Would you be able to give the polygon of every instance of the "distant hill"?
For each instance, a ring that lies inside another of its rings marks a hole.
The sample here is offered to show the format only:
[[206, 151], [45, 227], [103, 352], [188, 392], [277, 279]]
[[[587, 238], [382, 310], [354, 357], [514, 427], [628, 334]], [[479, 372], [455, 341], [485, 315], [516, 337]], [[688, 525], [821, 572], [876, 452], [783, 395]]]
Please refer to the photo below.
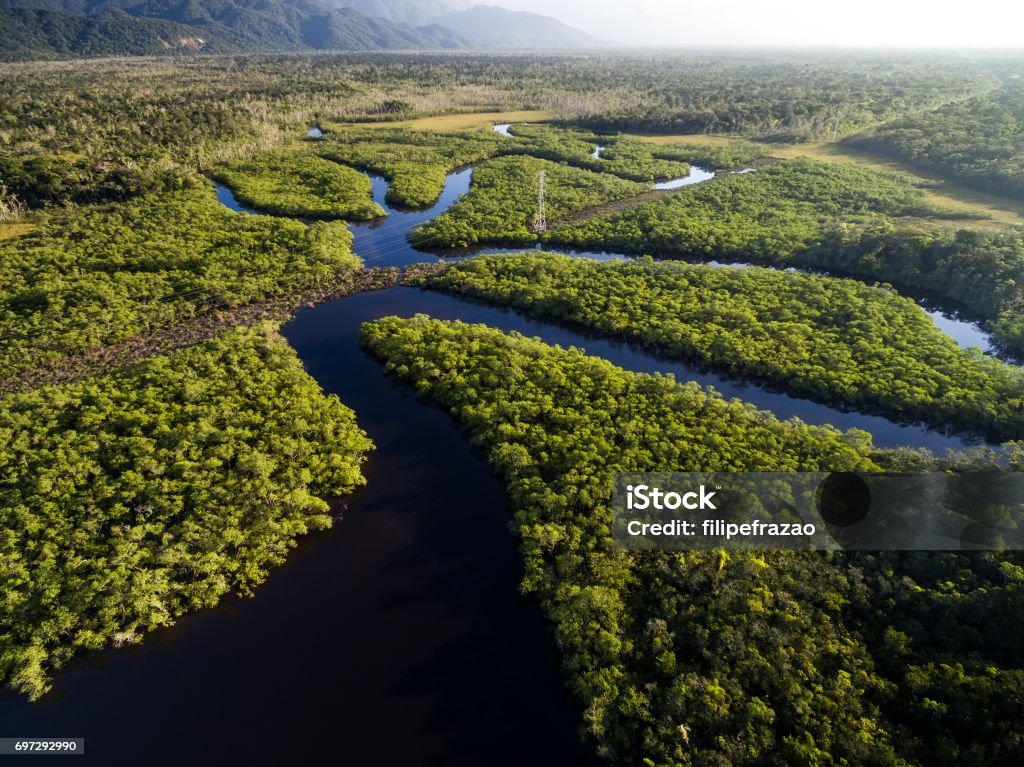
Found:
[[189, 26], [159, 19], [140, 19], [119, 11], [110, 11], [88, 16], [77, 15], [48, 10], [17, 7], [9, 8], [0, 6], [0, 60], [9, 61], [44, 58], [80, 56], [151, 55], [177, 50], [192, 51], [229, 52], [237, 48], [220, 40], [212, 42], [196, 38], [197, 31]]
[[0, 0], [0, 60], [198, 52], [217, 53], [325, 50], [393, 50], [483, 48], [516, 49], [562, 49], [595, 46], [594, 38], [549, 16], [480, 5], [463, 9], [468, 0]]
[[235, 52], [264, 51], [424, 49], [466, 48], [467, 40], [439, 25], [417, 26], [367, 16], [354, 9], [331, 7], [315, 0], [0, 0], [0, 60], [77, 56], [132, 55], [179, 51]]
[[335, 7], [351, 7], [368, 16], [382, 18], [392, 21], [415, 25], [424, 25], [432, 23], [440, 16], [472, 5], [464, 0], [324, 0]]
[[599, 43], [591, 36], [552, 17], [523, 11], [512, 11], [501, 7], [486, 5], [478, 5], [464, 10], [447, 13], [438, 17], [433, 21], [455, 31], [477, 46], [505, 49], [559, 49], [593, 47]]

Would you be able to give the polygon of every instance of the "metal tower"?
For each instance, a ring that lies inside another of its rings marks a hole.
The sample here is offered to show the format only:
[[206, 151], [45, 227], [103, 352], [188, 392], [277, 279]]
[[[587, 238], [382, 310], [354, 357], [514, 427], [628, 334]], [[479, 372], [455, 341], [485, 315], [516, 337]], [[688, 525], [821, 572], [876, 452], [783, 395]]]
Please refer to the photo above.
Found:
[[538, 197], [537, 212], [534, 221], [534, 231], [538, 234], [545, 234], [547, 227], [545, 209], [545, 190], [546, 172], [542, 170], [539, 174], [538, 187]]

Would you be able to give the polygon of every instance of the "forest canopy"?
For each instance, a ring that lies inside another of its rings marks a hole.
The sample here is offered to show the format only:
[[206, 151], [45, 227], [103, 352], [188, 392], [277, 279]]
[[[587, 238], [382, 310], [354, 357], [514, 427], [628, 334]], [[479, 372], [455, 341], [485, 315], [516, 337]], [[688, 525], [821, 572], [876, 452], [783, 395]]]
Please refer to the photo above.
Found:
[[913, 289], [924, 290], [958, 303], [983, 319], [1001, 347], [1018, 359], [1024, 359], [1024, 265], [1024, 228], [999, 231], [939, 229], [909, 222], [883, 220], [858, 225], [840, 224], [827, 226], [822, 243], [793, 258], [793, 264], [835, 270], [886, 281]]
[[474, 170], [470, 191], [456, 202], [447, 212], [417, 227], [409, 237], [414, 245], [423, 248], [458, 248], [488, 243], [511, 244], [536, 242], [540, 237], [534, 225], [538, 207], [540, 173], [545, 173], [545, 205], [548, 220], [554, 222], [571, 214], [602, 203], [633, 197], [647, 191], [648, 187], [640, 183], [627, 181], [610, 174], [598, 173], [531, 157], [522, 156], [498, 158], [482, 164]]
[[264, 324], [224, 334], [203, 344], [65, 386], [46, 386], [0, 399], [0, 614], [0, 681], [36, 698], [48, 689], [50, 675], [79, 651], [139, 642], [143, 634], [188, 612], [214, 605], [229, 593], [247, 593], [266, 578], [269, 569], [282, 562], [297, 537], [332, 524], [327, 498], [348, 494], [364, 482], [359, 467], [372, 444], [356, 425], [353, 413], [333, 396], [325, 396], [272, 325]]
[[[35, 699], [79, 653], [139, 642], [148, 631], [257, 587], [303, 535], [331, 524], [330, 500], [354, 491], [371, 444], [344, 403], [324, 393], [270, 324], [211, 333], [327, 296], [340, 282], [352, 290], [392, 284], [400, 270], [365, 272], [344, 222], [381, 216], [364, 171], [387, 178], [389, 205], [419, 209], [437, 201], [449, 172], [476, 165], [469, 193], [412, 237], [422, 247], [533, 243], [668, 259], [772, 265], [776, 271], [637, 259], [604, 265], [534, 251], [406, 270], [406, 283], [519, 310], [835, 405], [1005, 439], [1022, 435], [1022, 373], [953, 343], [905, 295], [936, 296], [984, 320], [1004, 349], [1024, 355], [1024, 229], [933, 206], [938, 182], [877, 172], [838, 143], [844, 138], [969, 183], [1013, 194], [1020, 175], [1021, 62], [978, 56], [735, 52], [685, 55], [434, 55], [215, 56], [0, 65], [0, 391], [0, 437], [0, 684]], [[819, 766], [1017, 767], [1024, 762], [1024, 558], [1003, 553], [626, 553], [612, 549], [609, 494], [614, 472], [636, 470], [955, 471], [996, 462], [989, 447], [938, 459], [923, 451], [875, 449], [869, 433], [785, 420], [687, 381], [629, 373], [604, 360], [491, 329], [418, 317], [371, 321], [359, 331], [364, 348], [426, 402], [449, 411], [507, 486], [523, 558], [522, 592], [537, 597], [550, 620], [589, 741], [610, 764], [641, 767]], [[415, 261], [404, 238], [423, 212], [356, 229], [369, 258]], [[686, 176], [693, 165], [718, 171], [714, 180], [671, 192], [651, 191], [652, 181]], [[224, 180], [245, 204], [277, 215], [238, 215], [217, 202], [209, 178]], [[1024, 444], [1010, 442], [998, 468], [1024, 469]], [[834, 150], [851, 164], [777, 159], [804, 151], [825, 158]], [[354, 329], [328, 323], [323, 333], [352, 344]], [[536, 226], [541, 172], [549, 229]], [[861, 281], [782, 271], [791, 267], [855, 276]]]
[[661, 767], [708, 765], [809, 764], [1008, 766], [1021, 760], [1024, 670], [1020, 643], [1024, 569], [1019, 555], [945, 553], [865, 554], [691, 552], [680, 554], [623, 552], [611, 549], [609, 500], [614, 472], [672, 470], [869, 470], [893, 459], [871, 449], [869, 435], [782, 421], [671, 378], [628, 373], [602, 360], [485, 327], [417, 318], [387, 318], [363, 325], [362, 342], [394, 373], [427, 398], [450, 410], [507, 483], [526, 567], [522, 588], [538, 596], [555, 629], [570, 686], [582, 702], [587, 730], [610, 762]]
[[161, 158], [191, 168], [204, 168], [241, 145], [265, 149], [316, 122], [380, 118], [382, 101], [405, 101], [422, 114], [468, 109], [547, 109], [600, 132], [723, 133], [788, 140], [842, 137], [874, 124], [989, 90], [996, 84], [988, 61], [972, 64], [957, 56], [844, 55], [796, 54], [760, 58], [703, 54], [649, 57], [637, 56], [380, 54], [372, 55], [337, 54], [317, 56], [266, 56], [179, 58], [159, 61], [113, 60], [56, 64], [26, 64], [0, 70], [0, 133], [7, 148], [17, 153], [76, 152], [98, 160]]
[[783, 261], [821, 241], [824, 225], [837, 219], [854, 222], [869, 219], [935, 214], [933, 208], [926, 203], [920, 190], [901, 178], [848, 165], [837, 165], [806, 159], [777, 162], [754, 173], [730, 175], [710, 183], [687, 187], [676, 193], [617, 214], [594, 218], [553, 231], [546, 240], [553, 244], [582, 249], [709, 259]]
[[1024, 83], [1011, 82], [998, 89], [966, 101], [958, 101], [924, 113], [904, 117], [849, 138], [847, 143], [893, 155], [917, 165], [956, 179], [987, 192], [1024, 199]]
[[145, 195], [117, 207], [96, 207], [54, 216], [46, 225], [31, 234], [0, 243], [0, 336], [6, 341], [0, 349], [0, 376], [60, 355], [96, 348], [219, 306], [234, 306], [328, 283], [340, 273], [360, 268], [361, 262], [351, 251], [351, 235], [342, 223], [319, 222], [309, 226], [289, 219], [236, 214], [217, 202], [208, 184], [203, 188], [162, 195]]
[[764, 380], [797, 395], [925, 422], [940, 430], [954, 426], [1004, 440], [1024, 438], [1024, 373], [1018, 368], [958, 347], [915, 303], [888, 290], [845, 279], [751, 268], [739, 269], [677, 263], [587, 261], [553, 254], [533, 253], [525, 255], [491, 255], [448, 265], [443, 270], [408, 280], [424, 287], [523, 310], [530, 315], [565, 322], [743, 377]]
[[479, 131], [462, 135], [440, 134], [396, 128], [390, 129], [375, 128], [371, 129], [349, 128], [328, 133], [318, 144], [318, 152], [324, 157], [381, 175], [390, 182], [386, 200], [392, 205], [414, 208], [432, 204], [442, 192], [446, 175], [458, 167], [478, 162], [494, 155], [502, 139], [492, 131]]
[[575, 221], [548, 232], [544, 244], [580, 250], [616, 252], [671, 258], [789, 265], [832, 270], [888, 282], [910, 290], [925, 290], [963, 305], [982, 318], [1004, 348], [1018, 357], [1024, 355], [1024, 284], [1019, 277], [1024, 264], [1024, 229], [956, 229], [958, 214], [934, 209], [910, 180], [873, 170], [803, 158], [774, 163], [753, 173], [731, 175], [617, 212]]
[[434, 133], [404, 128], [344, 126], [333, 129], [317, 142], [317, 151], [321, 156], [381, 175], [391, 183], [386, 196], [389, 203], [405, 207], [422, 207], [435, 201], [442, 191], [445, 175], [456, 169], [496, 157], [524, 155], [636, 181], [649, 181], [686, 176], [690, 166], [678, 156], [686, 151], [675, 147], [663, 147], [623, 135], [598, 135], [575, 128], [538, 123], [516, 123], [509, 128], [511, 135], [505, 136], [487, 129], [457, 133]]
[[372, 200], [372, 191], [369, 179], [361, 172], [306, 153], [292, 152], [256, 156], [219, 167], [212, 172], [213, 178], [229, 187], [240, 202], [259, 211], [277, 215], [324, 219], [368, 220], [385, 215], [385, 211]]

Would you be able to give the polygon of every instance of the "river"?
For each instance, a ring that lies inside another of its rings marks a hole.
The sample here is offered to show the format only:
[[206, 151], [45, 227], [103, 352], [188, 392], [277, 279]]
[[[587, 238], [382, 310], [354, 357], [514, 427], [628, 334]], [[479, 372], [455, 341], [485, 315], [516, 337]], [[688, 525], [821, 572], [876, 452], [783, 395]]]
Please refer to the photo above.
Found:
[[[553, 323], [533, 320], [512, 310], [484, 306], [457, 298], [408, 288], [395, 288], [368, 297], [359, 297], [359, 305], [386, 304], [393, 315], [410, 316], [420, 311], [439, 318], [485, 323], [509, 332], [513, 330], [556, 344], [579, 346], [630, 371], [671, 373], [681, 380], [690, 380], [713, 387], [727, 397], [739, 397], [782, 418], [797, 417], [811, 424], [832, 424], [842, 429], [859, 428], [871, 432], [876, 445], [887, 447], [911, 446], [928, 448], [937, 452], [965, 447], [973, 442], [916, 425], [900, 424], [884, 417], [852, 412], [788, 395], [772, 388], [707, 371], [700, 366], [662, 358], [641, 349], [574, 331]], [[387, 217], [371, 222], [353, 224], [354, 248], [369, 266], [407, 266], [436, 258], [413, 248], [406, 237], [414, 227], [445, 212], [469, 188], [473, 169], [464, 169], [450, 175], [438, 201], [428, 209], [410, 211], [391, 208], [386, 201], [387, 181], [372, 177], [373, 198], [389, 212]], [[301, 311], [285, 332], [308, 365], [296, 328], [305, 328], [311, 322], [326, 323], [329, 332], [347, 332], [350, 323], [366, 321], [347, 314], [344, 323], [333, 314], [327, 319], [327, 307], [354, 303], [354, 298], [347, 299]], [[947, 328], [971, 338], [983, 332], [963, 320], [949, 319]], [[598, 260], [625, 259], [622, 254], [553, 250], [571, 256]], [[508, 247], [476, 249], [474, 254], [511, 252]], [[750, 268], [743, 264], [715, 264], [721, 268]]]
[[[424, 311], [452, 317], [446, 297], [405, 289], [357, 295], [301, 314], [286, 332], [313, 376], [357, 412], [359, 422], [378, 446], [366, 467], [367, 487], [350, 500], [343, 520], [330, 532], [305, 537], [284, 567], [276, 569], [251, 599], [231, 599], [152, 633], [137, 647], [89, 654], [56, 679], [56, 690], [35, 704], [13, 697], [0, 703], [4, 734], [86, 737], [87, 761], [100, 765], [244, 765], [333, 764], [455, 767], [594, 764], [591, 748], [576, 737], [581, 715], [562, 682], [556, 651], [538, 606], [518, 594], [521, 565], [514, 538], [505, 527], [511, 516], [505, 491], [447, 414], [423, 404], [359, 350], [356, 335], [361, 322], [393, 313]], [[502, 312], [467, 305], [469, 320]]]
[[[582, 715], [563, 684], [548, 627], [536, 604], [518, 595], [521, 566], [514, 537], [508, 532], [509, 508], [503, 487], [445, 412], [422, 403], [358, 348], [359, 324], [381, 316], [426, 313], [438, 318], [479, 322], [560, 344], [580, 346], [631, 371], [670, 372], [771, 410], [778, 416], [869, 430], [879, 446], [913, 445], [940, 450], [964, 445], [959, 438], [873, 416], [845, 412], [653, 356], [623, 343], [597, 339], [510, 311], [401, 287], [349, 297], [301, 311], [284, 331], [314, 379], [352, 408], [377, 447], [366, 465], [367, 487], [350, 500], [343, 520], [331, 531], [308, 536], [251, 599], [232, 598], [148, 635], [140, 646], [85, 655], [56, 678], [54, 691], [35, 704], [13, 695], [0, 700], [0, 720], [9, 735], [86, 737], [86, 762], [101, 765], [261, 765], [329, 763], [452, 767], [594, 764], [593, 746], [576, 737]], [[387, 219], [353, 226], [356, 251], [372, 266], [402, 266], [432, 258], [414, 250], [405, 239], [411, 228], [443, 211], [468, 188], [471, 170], [450, 175], [441, 199], [428, 211], [397, 211], [385, 205], [386, 182], [373, 179], [374, 199], [389, 210]], [[224, 204], [241, 209], [229, 191], [217, 191]]]

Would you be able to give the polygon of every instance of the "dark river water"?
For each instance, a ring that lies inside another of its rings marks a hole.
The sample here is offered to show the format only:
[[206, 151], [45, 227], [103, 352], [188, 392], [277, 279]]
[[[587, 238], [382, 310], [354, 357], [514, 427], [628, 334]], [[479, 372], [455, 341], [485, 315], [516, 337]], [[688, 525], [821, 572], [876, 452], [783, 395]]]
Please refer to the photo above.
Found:
[[[286, 333], [323, 388], [340, 395], [378, 446], [366, 466], [367, 484], [332, 531], [305, 538], [286, 566], [275, 571], [252, 599], [231, 599], [219, 608], [190, 615], [172, 628], [151, 633], [137, 648], [93, 654], [57, 679], [57, 690], [36, 704], [13, 698], [0, 705], [4, 734], [86, 736], [88, 753], [99, 764], [189, 765], [194, 764], [509, 765], [589, 765], [592, 750], [577, 737], [580, 714], [561, 681], [556, 651], [538, 606], [517, 593], [521, 567], [515, 540], [505, 527], [510, 517], [504, 489], [445, 412], [423, 405], [358, 349], [356, 335], [361, 321], [394, 313], [436, 312], [440, 317], [453, 302], [405, 288], [356, 296], [301, 313]], [[472, 306], [469, 318], [486, 318], [486, 311]]]
[[[251, 599], [232, 599], [149, 635], [139, 647], [88, 654], [56, 678], [54, 691], [35, 704], [11, 695], [0, 701], [0, 735], [23, 737], [86, 737], [86, 762], [102, 765], [291, 765], [320, 764], [455, 767], [593, 764], [593, 745], [579, 738], [580, 710], [564, 687], [550, 630], [536, 604], [517, 593], [521, 569], [504, 490], [446, 413], [420, 402], [357, 347], [359, 324], [383, 316], [422, 313], [518, 331], [551, 343], [580, 346], [631, 371], [674, 373], [680, 380], [694, 380], [787, 417], [869, 430], [879, 446], [912, 445], [940, 451], [964, 445], [960, 439], [876, 417], [844, 412], [655, 357], [624, 344], [600, 340], [511, 312], [406, 287], [346, 298], [301, 311], [284, 331], [314, 379], [352, 408], [377, 447], [366, 465], [367, 487], [351, 499], [335, 529], [303, 539], [285, 566], [276, 569]], [[438, 205], [430, 211], [393, 211], [380, 223], [354, 225], [356, 250], [370, 266], [406, 265], [432, 258], [412, 249], [404, 239], [410, 228], [442, 211], [468, 187], [470, 171], [453, 174]], [[376, 178], [373, 197], [384, 205], [385, 183]], [[229, 191], [217, 192], [223, 203], [239, 209]]]

